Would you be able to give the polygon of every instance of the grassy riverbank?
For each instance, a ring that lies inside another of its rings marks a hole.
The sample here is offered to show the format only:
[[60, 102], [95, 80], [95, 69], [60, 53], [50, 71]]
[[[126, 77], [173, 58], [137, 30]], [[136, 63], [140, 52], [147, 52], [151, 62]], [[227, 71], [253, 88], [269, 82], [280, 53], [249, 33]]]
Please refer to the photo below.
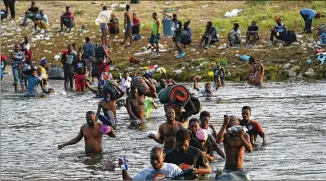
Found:
[[[303, 36], [297, 44], [289, 46], [268, 46], [269, 31], [274, 25], [274, 16], [280, 17], [290, 30], [294, 30], [301, 35], [303, 31], [303, 21], [299, 13], [301, 8], [308, 7], [326, 14], [326, 1], [290, 1], [286, 2], [280, 1], [256, 1], [252, 2], [238, 1], [187, 1], [167, 2], [141, 1], [140, 5], [132, 5], [132, 11], [137, 13], [142, 21], [141, 34], [146, 38], [134, 43], [132, 47], [126, 48], [119, 45], [123, 37], [122, 33], [116, 37], [110, 37], [113, 52], [112, 56], [115, 66], [119, 70], [113, 70], [113, 75], [117, 78], [118, 72], [127, 68], [131, 71], [137, 70], [143, 71], [139, 68], [155, 64], [165, 67], [170, 77], [180, 81], [190, 81], [197, 74], [201, 75], [204, 80], [212, 80], [208, 75], [209, 69], [209, 64], [220, 62], [226, 69], [226, 80], [243, 81], [248, 71], [248, 65], [240, 60], [236, 55], [249, 55], [255, 57], [257, 61], [265, 64], [265, 80], [282, 81], [292, 77], [291, 79], [320, 79], [325, 76], [326, 68], [315, 63], [307, 65], [306, 61], [314, 55], [313, 47], [308, 44], [317, 39], [317, 30], [318, 24], [325, 23], [326, 18], [312, 22], [315, 29], [313, 34]], [[23, 36], [27, 35], [31, 37], [35, 64], [38, 65], [41, 58], [45, 57], [53, 63], [60, 64], [52, 58], [69, 44], [73, 42], [77, 43], [77, 47], [81, 46], [85, 37], [89, 36], [95, 41], [100, 42], [99, 26], [95, 24], [95, 20], [103, 5], [124, 4], [128, 2], [95, 1], [94, 4], [90, 1], [37, 1], [37, 6], [44, 10], [48, 15], [50, 23], [49, 39], [45, 39], [39, 34], [31, 35], [32, 29], [32, 22], [25, 28], [19, 27], [24, 13], [29, 6], [31, 2], [19, 1], [16, 6], [17, 16], [21, 19], [15, 22], [6, 21], [2, 22], [1, 50], [8, 55], [8, 50], [13, 48], [14, 42], [23, 40]], [[190, 20], [193, 33], [193, 45], [196, 45], [204, 29], [205, 24], [209, 19], [218, 28], [221, 41], [207, 51], [203, 49], [195, 49], [192, 45], [186, 48], [187, 56], [183, 59], [174, 59], [175, 48], [171, 39], [163, 37], [160, 43], [167, 49], [167, 53], [161, 53], [161, 57], [157, 59], [151, 59], [149, 54], [137, 57], [140, 61], [139, 65], [129, 65], [128, 60], [143, 47], [147, 45], [152, 20], [150, 15], [154, 11], [158, 12], [161, 19], [164, 9], [175, 8], [179, 9], [170, 13], [176, 13], [181, 21]], [[243, 34], [252, 21], [256, 21], [260, 29], [260, 41], [256, 47], [250, 48], [243, 47], [227, 49], [222, 46], [226, 43], [226, 35], [231, 29], [234, 22], [239, 22]], [[76, 29], [70, 33], [56, 33], [59, 28], [59, 15], [62, 14], [66, 5], [70, 5], [76, 15]], [[242, 9], [238, 16], [230, 18], [224, 17], [224, 13], [233, 9]], [[120, 21], [120, 30], [123, 23], [123, 9], [118, 8], [113, 11]], [[304, 74], [310, 67], [316, 72], [312, 75]], [[81, 32], [81, 25], [86, 25], [87, 32]], [[295, 72], [295, 75], [289, 73], [289, 71]], [[181, 73], [176, 73], [179, 68]]]

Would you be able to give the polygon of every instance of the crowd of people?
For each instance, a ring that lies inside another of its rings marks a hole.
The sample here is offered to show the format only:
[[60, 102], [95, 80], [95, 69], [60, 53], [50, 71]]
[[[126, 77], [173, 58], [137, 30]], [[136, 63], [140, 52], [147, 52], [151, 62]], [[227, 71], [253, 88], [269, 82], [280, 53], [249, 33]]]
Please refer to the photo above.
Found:
[[[65, 90], [75, 90], [82, 93], [87, 89], [94, 93], [100, 99], [96, 112], [90, 111], [86, 112], [86, 123], [82, 125], [76, 137], [64, 143], [58, 145], [58, 149], [75, 144], [84, 138], [86, 153], [97, 153], [102, 152], [102, 136], [107, 135], [113, 138], [117, 136], [118, 107], [125, 107], [130, 118], [130, 128], [142, 126], [150, 116], [150, 109], [156, 109], [160, 106], [164, 106], [166, 121], [158, 127], [158, 134], [151, 134], [147, 137], [161, 145], [150, 150], [150, 159], [151, 167], [143, 169], [131, 178], [128, 173], [128, 167], [125, 160], [118, 160], [122, 170], [122, 179], [127, 180], [153, 180], [158, 178], [187, 179], [195, 179], [202, 175], [211, 174], [212, 170], [209, 164], [215, 160], [216, 154], [225, 160], [224, 173], [231, 174], [244, 171], [244, 160], [245, 150], [252, 152], [257, 145], [256, 139], [258, 135], [263, 139], [262, 144], [266, 146], [266, 139], [265, 134], [259, 123], [251, 119], [252, 108], [245, 106], [241, 109], [242, 120], [236, 116], [225, 115], [222, 126], [219, 131], [210, 123], [211, 117], [209, 112], [200, 110], [190, 98], [185, 106], [173, 102], [162, 104], [158, 104], [154, 101], [164, 89], [180, 84], [171, 79], [167, 79], [166, 71], [162, 71], [161, 80], [155, 80], [152, 72], [148, 71], [144, 74], [134, 73], [130, 76], [128, 71], [122, 73], [116, 83], [109, 71], [113, 62], [107, 39], [108, 34], [116, 34], [120, 33], [119, 20], [104, 5], [97, 19], [101, 32], [101, 43], [95, 44], [89, 37], [85, 38], [85, 44], [77, 48], [75, 44], [70, 44], [63, 50], [60, 61], [63, 65]], [[10, 54], [11, 64], [14, 80], [13, 86], [17, 93], [19, 83], [23, 91], [27, 87], [28, 97], [37, 94], [37, 86], [40, 85], [43, 93], [48, 94], [55, 93], [49, 86], [48, 73], [49, 69], [47, 59], [41, 59], [39, 67], [32, 66], [33, 54], [27, 35], [23, 42], [15, 45]], [[186, 54], [185, 49], [186, 45], [190, 45], [192, 41], [192, 32], [189, 21], [182, 23], [175, 13], [172, 17], [174, 29], [172, 38], [178, 52], [177, 58], [183, 58]], [[213, 85], [207, 82], [203, 88], [198, 87], [199, 76], [194, 77], [193, 89], [197, 91], [206, 97], [212, 97], [216, 95], [218, 89], [223, 87], [225, 74], [224, 68], [218, 64], [210, 66], [213, 72]], [[140, 27], [141, 22], [135, 13], [131, 12], [130, 5], [127, 5], [124, 15], [123, 31], [125, 36], [122, 46], [129, 40], [128, 46], [132, 46], [133, 41], [139, 39]], [[47, 30], [48, 20], [47, 15], [32, 2], [31, 6], [25, 14], [22, 26], [26, 26], [28, 19], [33, 20], [35, 31], [38, 27]], [[162, 23], [155, 11], [152, 15], [153, 20], [150, 36], [148, 40], [151, 45], [152, 57], [159, 57], [159, 42], [161, 35]], [[249, 66], [248, 83], [262, 88], [264, 73], [264, 64], [256, 63], [254, 57], [249, 57]], [[205, 31], [198, 44], [198, 49], [204, 42], [206, 48], [219, 41], [217, 30], [209, 20], [206, 26]], [[276, 25], [271, 31], [270, 41], [276, 39], [287, 41], [287, 30], [280, 18], [276, 18]], [[304, 32], [311, 33], [311, 24], [313, 19], [322, 17], [322, 15], [310, 9], [304, 8], [300, 13], [305, 22]], [[66, 11], [60, 18], [61, 32], [65, 25], [69, 33], [75, 26], [75, 16], [68, 5]], [[246, 31], [246, 45], [255, 44], [260, 39], [258, 23], [253, 21]], [[227, 37], [230, 47], [241, 45], [241, 31], [238, 23], [234, 23], [233, 28]], [[8, 60], [6, 56], [1, 54], [1, 81]], [[6, 0], [5, 5], [10, 7], [11, 18], [15, 18], [15, 13], [12, 7], [12, 0]], [[94, 88], [95, 78], [98, 80], [97, 88]], [[213, 132], [211, 135], [208, 131], [210, 128]], [[223, 142], [224, 149], [219, 148]], [[120, 98], [126, 97], [125, 102]], [[199, 113], [199, 118], [195, 117]]]

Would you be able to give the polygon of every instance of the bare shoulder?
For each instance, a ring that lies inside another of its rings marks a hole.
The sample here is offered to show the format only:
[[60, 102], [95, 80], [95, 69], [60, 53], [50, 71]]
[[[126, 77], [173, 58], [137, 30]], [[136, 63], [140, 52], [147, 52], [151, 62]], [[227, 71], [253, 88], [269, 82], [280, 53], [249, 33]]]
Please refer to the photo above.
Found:
[[183, 124], [181, 122], [177, 122], [178, 127], [183, 128], [184, 128]]

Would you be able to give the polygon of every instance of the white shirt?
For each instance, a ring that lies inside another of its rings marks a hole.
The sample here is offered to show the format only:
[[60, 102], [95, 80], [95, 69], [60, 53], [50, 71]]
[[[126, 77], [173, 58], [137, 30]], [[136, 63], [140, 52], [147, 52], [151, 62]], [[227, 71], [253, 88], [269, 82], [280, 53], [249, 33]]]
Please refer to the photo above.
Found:
[[231, 33], [235, 33], [238, 34], [238, 35], [241, 39], [241, 30], [239, 28], [236, 32], [233, 28], [231, 32]]
[[142, 169], [142, 170], [135, 175], [132, 179], [133, 180], [155, 180], [162, 179], [166, 177], [173, 178], [179, 175], [182, 171], [177, 165], [170, 163], [163, 163], [163, 167], [159, 170], [155, 170], [155, 169], [151, 167]]
[[121, 86], [120, 87], [123, 92], [126, 93], [128, 87], [129, 88], [130, 88], [132, 79], [131, 78], [131, 77], [126, 78], [128, 79], [122, 78], [121, 81]]
[[94, 21], [101, 23], [108, 23], [110, 22], [111, 12], [113, 11], [106, 10], [105, 11], [101, 11], [98, 16], [96, 20]]

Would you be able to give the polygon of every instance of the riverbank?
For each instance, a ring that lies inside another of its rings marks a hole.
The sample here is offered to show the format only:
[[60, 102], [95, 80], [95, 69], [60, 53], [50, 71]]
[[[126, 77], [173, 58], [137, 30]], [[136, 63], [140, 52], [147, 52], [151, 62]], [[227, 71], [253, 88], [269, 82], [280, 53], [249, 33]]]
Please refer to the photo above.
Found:
[[[161, 1], [157, 2], [142, 2], [136, 5], [131, 5], [132, 11], [137, 13], [142, 22], [141, 35], [145, 38], [135, 42], [130, 48], [120, 46], [123, 36], [121, 32], [119, 36], [110, 37], [113, 61], [115, 68], [111, 71], [115, 78], [118, 78], [118, 73], [124, 70], [143, 72], [145, 67], [156, 65], [164, 67], [167, 71], [169, 77], [179, 81], [191, 81], [195, 75], [200, 75], [204, 81], [213, 79], [207, 74], [210, 72], [209, 65], [219, 63], [226, 69], [226, 80], [235, 81], [244, 81], [248, 73], [248, 63], [239, 60], [239, 55], [246, 55], [253, 56], [258, 63], [263, 63], [265, 67], [265, 81], [278, 81], [312, 79], [321, 79], [325, 78], [326, 67], [314, 61], [308, 65], [307, 60], [313, 60], [315, 40], [317, 40], [317, 26], [326, 20], [324, 19], [313, 21], [314, 33], [301, 37], [298, 42], [289, 46], [277, 45], [268, 45], [269, 31], [274, 26], [274, 17], [279, 16], [290, 30], [295, 30], [298, 35], [302, 35], [303, 21], [299, 14], [300, 8], [307, 7], [319, 10], [325, 15], [326, 2], [320, 1], [305, 2], [301, 1], [293, 2], [271, 1], [254, 2], [248, 3], [244, 1], [229, 2], [215, 1], [217, 2], [206, 1], [194, 2], [188, 1], [166, 2]], [[59, 61], [54, 61], [54, 56], [59, 54], [67, 45], [74, 42], [79, 48], [83, 43], [83, 39], [88, 35], [95, 43], [100, 41], [99, 27], [94, 22], [103, 5], [111, 6], [115, 4], [119, 7], [121, 2], [84, 1], [81, 3], [76, 1], [60, 2], [40, 2], [36, 4], [47, 13], [50, 21], [50, 32], [46, 37], [41, 33], [31, 35], [32, 29], [32, 22], [25, 28], [19, 26], [24, 13], [29, 6], [31, 2], [17, 2], [16, 9], [20, 21], [14, 22], [6, 21], [2, 22], [1, 50], [8, 56], [8, 50], [13, 49], [15, 41], [22, 40], [25, 35], [30, 36], [34, 59], [34, 64], [38, 65], [42, 57], [46, 57], [52, 64], [60, 65]], [[176, 13], [181, 21], [190, 20], [193, 33], [193, 43], [186, 48], [187, 56], [182, 59], [175, 59], [175, 47], [171, 39], [163, 37], [160, 41], [161, 45], [166, 51], [161, 53], [160, 57], [156, 59], [150, 58], [150, 54], [134, 55], [148, 45], [147, 39], [150, 34], [151, 20], [151, 14], [154, 10], [158, 12], [161, 19], [163, 13], [166, 9], [173, 10], [170, 14]], [[231, 30], [233, 22], [239, 22], [243, 35], [250, 23], [255, 20], [260, 28], [260, 39], [256, 47], [248, 48], [244, 47], [227, 49], [225, 45], [227, 33]], [[208, 20], [213, 21], [213, 25], [219, 29], [220, 41], [209, 49], [196, 49], [195, 46], [203, 32], [205, 24]], [[59, 26], [59, 15], [62, 14], [66, 5], [70, 5], [75, 13], [76, 17], [76, 29], [69, 33], [57, 33]], [[120, 21], [120, 29], [122, 28], [123, 16], [123, 8], [114, 8], [114, 12]], [[228, 18], [224, 17], [225, 12], [234, 10], [232, 9], [242, 9], [238, 16]], [[132, 56], [141, 62], [136, 65], [127, 62]], [[86, 32], [81, 29], [82, 25], [86, 26]], [[156, 72], [155, 77], [160, 76]]]

